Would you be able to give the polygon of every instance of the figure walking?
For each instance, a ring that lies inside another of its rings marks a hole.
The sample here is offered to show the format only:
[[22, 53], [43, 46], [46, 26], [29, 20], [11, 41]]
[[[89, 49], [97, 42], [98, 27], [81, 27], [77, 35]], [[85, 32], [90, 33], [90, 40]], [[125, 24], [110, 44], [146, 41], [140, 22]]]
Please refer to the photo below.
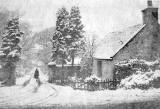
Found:
[[40, 85], [39, 72], [40, 71], [36, 68], [34, 75], [34, 79], [35, 78], [37, 83], [39, 84], [37, 85]]

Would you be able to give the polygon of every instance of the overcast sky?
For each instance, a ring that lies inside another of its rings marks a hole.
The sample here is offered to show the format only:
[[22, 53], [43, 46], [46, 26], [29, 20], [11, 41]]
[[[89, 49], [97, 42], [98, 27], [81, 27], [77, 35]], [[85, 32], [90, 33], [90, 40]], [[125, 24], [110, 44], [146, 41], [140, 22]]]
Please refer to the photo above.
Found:
[[[65, 6], [69, 11], [72, 5], [78, 5], [80, 8], [81, 13], [82, 17], [82, 21], [85, 26], [85, 30], [89, 32], [93, 32], [99, 35], [99, 36], [103, 36], [109, 32], [115, 31], [123, 28], [137, 24], [142, 23], [142, 19], [141, 10], [145, 8], [147, 4], [147, 0], [0, 0], [0, 7], [2, 8], [6, 8], [10, 10], [18, 10], [22, 16], [22, 20], [30, 23], [32, 27], [33, 31], [40, 31], [46, 28], [50, 27], [55, 26], [56, 14], [57, 9], [63, 7], [61, 6]], [[160, 4], [158, 0], [153, 0], [153, 4], [154, 6], [159, 7], [159, 3]]]

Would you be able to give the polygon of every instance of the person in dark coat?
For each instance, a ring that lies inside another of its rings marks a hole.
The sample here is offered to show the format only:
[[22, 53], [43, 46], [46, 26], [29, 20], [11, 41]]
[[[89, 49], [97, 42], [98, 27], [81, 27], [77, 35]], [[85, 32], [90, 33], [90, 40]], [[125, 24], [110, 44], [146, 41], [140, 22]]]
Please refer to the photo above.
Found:
[[37, 68], [36, 69], [34, 75], [35, 80], [36, 79], [39, 79], [39, 72]]
[[41, 85], [41, 83], [39, 77], [39, 70], [36, 68], [34, 75], [34, 77], [36, 80], [39, 86]]

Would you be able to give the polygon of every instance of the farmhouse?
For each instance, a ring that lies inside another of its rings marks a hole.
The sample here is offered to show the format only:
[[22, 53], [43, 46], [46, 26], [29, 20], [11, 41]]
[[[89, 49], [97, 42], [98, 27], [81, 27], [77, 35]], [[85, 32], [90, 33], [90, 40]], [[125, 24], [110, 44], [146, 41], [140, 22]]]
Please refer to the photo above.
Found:
[[98, 46], [94, 54], [93, 71], [93, 73], [102, 78], [103, 79], [113, 79], [113, 75], [114, 65], [118, 62], [130, 59], [142, 59], [150, 61], [155, 60], [160, 57], [160, 26], [158, 23], [158, 8], [152, 6], [152, 1], [148, 0], [147, 4], [148, 4], [147, 8], [143, 10], [142, 11], [143, 20], [143, 24], [136, 25], [125, 29], [122, 31], [109, 33]]

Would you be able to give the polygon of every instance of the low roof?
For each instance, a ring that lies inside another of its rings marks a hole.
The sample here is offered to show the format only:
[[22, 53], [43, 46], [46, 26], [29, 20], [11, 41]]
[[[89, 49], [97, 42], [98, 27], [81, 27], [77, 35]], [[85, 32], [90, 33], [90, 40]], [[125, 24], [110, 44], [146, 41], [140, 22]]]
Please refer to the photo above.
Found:
[[[74, 66], [79, 66], [81, 62], [81, 58], [79, 57], [75, 57], [74, 60]], [[55, 63], [57, 62], [50, 62], [49, 61], [48, 66], [55, 66], [53, 65], [59, 66], [63, 66], [61, 65]], [[67, 62], [64, 66], [71, 66], [72, 64], [72, 62], [71, 61], [67, 61]]]
[[136, 36], [136, 34], [140, 32], [145, 25], [139, 25], [141, 24], [137, 25], [136, 25], [125, 29], [121, 31], [116, 32], [112, 32], [106, 35], [105, 37], [100, 43], [97, 47], [95, 52], [94, 54], [94, 58], [101, 59], [112, 59], [116, 53], [117, 54], [130, 40]]
[[[70, 64], [65, 64], [64, 67], [71, 67], [73, 66]], [[62, 65], [58, 65], [60, 64], [56, 65], [56, 67], [62, 67]], [[80, 65], [73, 65], [75, 67], [80, 67]]]

